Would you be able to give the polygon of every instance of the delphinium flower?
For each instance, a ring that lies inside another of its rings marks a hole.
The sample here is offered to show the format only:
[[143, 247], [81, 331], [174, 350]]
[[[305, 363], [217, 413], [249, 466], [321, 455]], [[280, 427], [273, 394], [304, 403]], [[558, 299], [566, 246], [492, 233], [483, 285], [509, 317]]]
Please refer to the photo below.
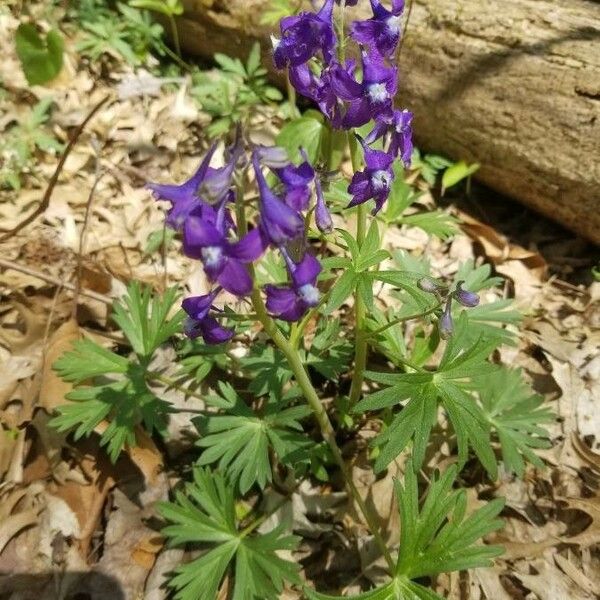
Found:
[[336, 37], [332, 22], [332, 17], [334, 0], [325, 0], [323, 6], [317, 13], [303, 12], [298, 15], [283, 18], [280, 23], [281, 39], [273, 38], [274, 52], [274, 60], [277, 68], [282, 69], [288, 66], [297, 66], [305, 63], [315, 56], [320, 52], [327, 62], [331, 59], [335, 50]]
[[320, 262], [311, 254], [307, 251], [299, 263], [295, 264], [286, 250], [282, 248], [282, 252], [290, 278], [290, 284], [283, 286], [265, 285], [267, 311], [272, 315], [287, 321], [297, 321], [305, 314], [308, 309], [317, 305], [320, 299], [320, 294], [315, 282], [321, 270]]
[[242, 153], [239, 139], [229, 151], [229, 158], [224, 166], [219, 168], [210, 168], [210, 163], [217, 148], [217, 144], [212, 145], [194, 175], [187, 181], [179, 185], [150, 183], [146, 185], [158, 199], [168, 201], [172, 204], [166, 220], [168, 226], [177, 230], [181, 230], [188, 216], [192, 214], [200, 215], [204, 220], [214, 220], [216, 216], [213, 206], [223, 200], [231, 188], [232, 184], [232, 174]]
[[397, 69], [386, 66], [383, 60], [379, 55], [362, 52], [363, 75], [360, 83], [350, 74], [348, 69], [337, 65], [332, 70], [332, 82], [333, 90], [338, 98], [348, 103], [346, 111], [342, 121], [344, 128], [352, 128], [364, 125], [374, 118], [392, 117], [392, 100], [397, 91], [398, 79]]
[[[393, 173], [391, 163], [400, 156], [404, 167], [409, 165], [412, 152], [412, 112], [394, 108], [394, 100], [398, 86], [398, 69], [392, 60], [399, 43], [404, 0], [391, 0], [391, 9], [384, 7], [380, 0], [371, 0], [373, 17], [364, 21], [355, 21], [350, 28], [351, 37], [360, 47], [361, 65], [360, 74], [354, 59], [343, 60], [332, 52], [336, 42], [333, 23], [333, 0], [326, 0], [316, 13], [303, 13], [297, 17], [283, 19], [281, 23], [282, 40], [275, 40], [274, 59], [277, 68], [287, 68], [290, 81], [298, 93], [314, 101], [333, 128], [350, 130], [374, 121], [373, 130], [365, 136], [364, 148], [383, 138], [383, 148], [374, 155], [365, 149], [366, 170], [354, 176], [349, 191], [353, 196], [350, 207], [375, 199], [374, 215], [379, 211], [389, 195]], [[358, 4], [353, 0], [343, 3], [348, 6]]]
[[373, 17], [365, 21], [357, 21], [353, 23], [351, 31], [353, 39], [359, 43], [368, 47], [384, 57], [391, 57], [395, 52], [399, 42], [401, 33], [401, 18], [404, 8], [404, 0], [392, 0], [392, 11], [388, 10], [382, 5], [380, 0], [370, 0], [373, 13]]
[[266, 181], [257, 155], [253, 154], [252, 160], [260, 197], [260, 228], [265, 239], [275, 246], [281, 246], [302, 236], [304, 231], [304, 220], [298, 211], [291, 207], [270, 188]]
[[349, 204], [350, 207], [363, 203], [371, 199], [375, 199], [375, 207], [372, 214], [379, 212], [389, 195], [394, 176], [392, 168], [393, 158], [391, 155], [383, 151], [371, 149], [360, 136], [356, 136], [364, 149], [365, 166], [365, 170], [355, 173], [348, 189], [349, 193], [353, 195], [353, 197]]
[[219, 206], [215, 223], [207, 222], [198, 216], [192, 215], [185, 221], [183, 236], [183, 246], [185, 254], [189, 257], [201, 260], [209, 280], [216, 281], [225, 289], [231, 293], [240, 296], [248, 295], [252, 291], [253, 283], [245, 265], [258, 259], [265, 250], [265, 242], [262, 234], [258, 229], [254, 229], [249, 232], [238, 241], [230, 241], [226, 225], [227, 205], [229, 200], [225, 199]]
[[409, 166], [413, 150], [412, 135], [412, 127], [413, 113], [407, 110], [394, 110], [392, 114], [383, 114], [378, 116], [373, 129], [365, 139], [366, 142], [370, 144], [381, 138], [384, 138], [384, 144], [389, 140], [388, 153], [395, 158], [399, 156], [405, 166]]
[[193, 339], [201, 336], [207, 344], [216, 344], [223, 343], [231, 339], [234, 334], [233, 330], [221, 326], [216, 318], [210, 315], [210, 311], [215, 310], [213, 303], [218, 295], [222, 291], [222, 287], [217, 287], [207, 295], [185, 298], [182, 303], [182, 307], [188, 316], [184, 324], [184, 330], [187, 336]]

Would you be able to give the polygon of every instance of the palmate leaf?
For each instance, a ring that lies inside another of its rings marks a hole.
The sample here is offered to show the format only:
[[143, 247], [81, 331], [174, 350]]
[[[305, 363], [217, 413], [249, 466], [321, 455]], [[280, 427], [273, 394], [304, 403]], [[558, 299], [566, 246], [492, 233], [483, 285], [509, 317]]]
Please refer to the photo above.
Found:
[[135, 428], [141, 424], [149, 431], [165, 432], [169, 409], [169, 404], [153, 395], [147, 388], [144, 383], [134, 376], [133, 378], [110, 383], [105, 385], [80, 387], [68, 393], [65, 398], [72, 402], [57, 408], [58, 415], [49, 422], [60, 431], [73, 430], [75, 440], [89, 436], [103, 420], [108, 420], [108, 425], [100, 435], [102, 445], [107, 447], [107, 452], [114, 463], [125, 446], [136, 446]]
[[555, 416], [550, 409], [542, 406], [544, 401], [543, 397], [534, 393], [524, 380], [520, 370], [503, 368], [478, 381], [478, 392], [485, 416], [500, 442], [505, 470], [514, 472], [521, 478], [525, 470], [524, 458], [541, 469], [545, 465], [535, 453], [534, 449], [550, 447], [549, 434], [541, 425], [553, 421]]
[[[238, 486], [243, 495], [256, 483], [263, 489], [272, 480], [272, 474], [270, 453], [271, 449], [277, 454], [280, 460], [285, 461], [287, 456], [295, 452], [307, 443], [298, 420], [307, 416], [310, 412], [306, 406], [285, 407], [283, 402], [268, 402], [261, 414], [256, 413], [244, 403], [230, 386], [221, 383], [221, 390], [228, 396], [229, 406], [226, 414], [207, 415], [195, 418], [194, 422], [202, 436], [196, 444], [204, 449], [198, 461], [199, 466], [218, 463], [219, 469], [226, 473], [229, 480]], [[224, 402], [221, 407], [227, 407]]]
[[122, 302], [115, 303], [113, 314], [114, 321], [119, 325], [138, 356], [145, 359], [149, 358], [156, 349], [169, 338], [179, 331], [185, 314], [181, 309], [173, 317], [168, 316], [178, 296], [177, 288], [173, 287], [168, 289], [162, 297], [153, 296], [150, 287], [141, 287], [138, 282], [133, 282], [128, 286], [127, 293]]
[[[453, 489], [458, 467], [452, 466], [439, 476], [434, 477], [425, 496], [424, 502], [419, 507], [419, 491], [414, 466], [408, 461], [403, 484], [395, 480], [395, 488], [400, 516], [400, 538], [399, 551], [393, 580], [382, 586], [351, 598], [355, 600], [443, 600], [435, 592], [415, 582], [418, 578], [435, 576], [443, 572], [463, 570], [490, 565], [493, 558], [504, 552], [500, 546], [482, 545], [477, 543], [481, 538], [502, 527], [502, 521], [496, 518], [504, 506], [504, 499], [494, 499], [470, 515], [466, 516], [467, 500], [465, 491]], [[331, 596], [305, 590], [310, 600], [342, 600], [337, 596]]]
[[125, 374], [129, 367], [129, 361], [124, 357], [102, 347], [88, 339], [77, 340], [73, 345], [73, 350], [66, 352], [53, 364], [53, 368], [63, 380], [75, 383], [80, 383], [93, 377], [116, 373]]
[[240, 531], [236, 518], [233, 488], [228, 485], [223, 475], [200, 468], [195, 468], [193, 482], [187, 485], [184, 492], [177, 492], [174, 502], [159, 504], [159, 512], [169, 524], [162, 531], [173, 546], [191, 543], [208, 545], [206, 552], [196, 560], [178, 567], [168, 584], [173, 589], [175, 600], [215, 600], [225, 572], [232, 565], [234, 577], [232, 600], [276, 600], [283, 589], [284, 582], [299, 583], [298, 565], [282, 559], [276, 553], [281, 550], [293, 550], [297, 544], [298, 537], [282, 535], [280, 528], [261, 535]]
[[273, 399], [281, 397], [284, 385], [292, 378], [293, 374], [283, 353], [272, 346], [259, 344], [251, 346], [249, 355], [240, 359], [241, 366], [246, 373], [250, 382], [248, 390], [258, 397], [268, 394]]
[[494, 371], [497, 367], [488, 362], [487, 358], [496, 345], [494, 341], [481, 339], [471, 346], [464, 346], [468, 323], [463, 316], [457, 324], [455, 335], [449, 340], [439, 366], [435, 372], [425, 371], [406, 373], [383, 373], [367, 372], [368, 379], [389, 386], [362, 399], [355, 407], [356, 413], [391, 407], [407, 401], [400, 412], [396, 413], [388, 427], [374, 439], [373, 444], [380, 450], [375, 462], [375, 470], [381, 471], [412, 442], [415, 468], [421, 467], [431, 429], [436, 420], [439, 404], [445, 409], [457, 438], [459, 465], [466, 463], [469, 447], [473, 450], [492, 478], [497, 476], [497, 465], [490, 443], [490, 425], [471, 391], [475, 379]]

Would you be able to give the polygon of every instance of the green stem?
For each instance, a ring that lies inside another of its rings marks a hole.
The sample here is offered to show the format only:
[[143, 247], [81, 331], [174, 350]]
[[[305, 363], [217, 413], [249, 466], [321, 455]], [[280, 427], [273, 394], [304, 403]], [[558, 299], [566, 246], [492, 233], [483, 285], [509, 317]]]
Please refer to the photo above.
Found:
[[297, 352], [285, 337], [272, 319], [268, 315], [258, 288], [253, 291], [251, 299], [257, 315], [266, 332], [284, 355], [317, 421], [324, 439], [328, 445], [335, 461], [342, 472], [347, 489], [357, 505], [365, 520], [392, 572], [394, 568], [394, 563], [379, 529], [377, 518], [368, 507], [362, 498], [352, 479], [352, 475], [345, 462], [335, 438], [335, 432], [325, 409], [314, 388]]
[[169, 14], [169, 19], [172, 33], [173, 41], [175, 48], [176, 53], [180, 60], [183, 62], [180, 44], [179, 35], [176, 22], [173, 14]]
[[296, 90], [291, 82], [288, 74], [286, 77], [286, 83], [288, 99], [288, 102], [290, 106], [291, 118], [294, 119], [300, 116], [300, 112], [297, 106], [297, 97]]
[[[367, 362], [368, 343], [365, 329], [366, 321], [366, 307], [361, 294], [356, 290], [354, 295], [355, 299], [355, 345], [354, 368], [349, 398], [349, 411], [359, 400], [362, 392], [362, 388]], [[366, 235], [367, 217], [366, 204], [360, 204], [357, 209], [356, 241], [360, 249], [364, 241]], [[353, 172], [355, 173], [360, 170], [360, 163], [357, 151], [357, 142], [352, 132], [348, 132], [348, 136]]]
[[[335, 431], [324, 407], [310, 379], [297, 350], [283, 334], [273, 319], [268, 314], [260, 290], [256, 285], [256, 278], [254, 264], [248, 264], [248, 270], [255, 284], [251, 297], [251, 301], [258, 320], [263, 326], [265, 331], [285, 356], [299, 386], [317, 421], [323, 438], [329, 446], [335, 461], [343, 475], [346, 487], [363, 516], [392, 573], [395, 566], [384, 540], [379, 530], [378, 518], [371, 511], [363, 500], [352, 479], [352, 475], [347, 466], [335, 438]], [[237, 181], [236, 207], [237, 225], [241, 236], [247, 232], [247, 225], [243, 201], [243, 179]]]
[[365, 338], [369, 339], [372, 338], [384, 332], [388, 329], [398, 324], [411, 320], [424, 317], [435, 312], [443, 306], [442, 304], [437, 304], [437, 305], [423, 312], [422, 312], [404, 317], [400, 317], [389, 322], [385, 325], [379, 328], [368, 333]]

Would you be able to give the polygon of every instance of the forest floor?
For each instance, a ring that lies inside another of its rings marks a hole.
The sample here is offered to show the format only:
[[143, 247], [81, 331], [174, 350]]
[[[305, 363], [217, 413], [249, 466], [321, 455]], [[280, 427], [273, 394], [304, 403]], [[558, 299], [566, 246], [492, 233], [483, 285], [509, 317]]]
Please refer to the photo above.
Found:
[[[177, 479], [177, 468], [193, 449], [190, 421], [179, 416], [171, 420], [169, 442], [146, 441], [112, 466], [94, 438], [76, 443], [47, 427], [49, 416], [70, 388], [50, 369], [53, 362], [78, 336], [89, 336], [103, 343], [119, 343], [119, 334], [109, 322], [110, 305], [133, 279], [162, 290], [174, 284], [197, 291], [200, 278], [198, 266], [181, 256], [174, 241], [165, 254], [151, 248], [148, 241], [162, 235], [164, 211], [143, 186], [148, 181], [181, 181], [190, 175], [208, 144], [202, 132], [211, 119], [187, 96], [188, 81], [149, 88], [132, 69], [112, 59], [110, 70], [92, 68], [70, 48], [62, 74], [51, 86], [27, 86], [14, 50], [13, 35], [18, 23], [9, 13], [0, 13], [0, 81], [0, 136], [27, 119], [35, 105], [49, 97], [54, 103], [43, 131], [64, 146], [95, 105], [108, 99], [82, 133], [60, 172], [46, 208], [24, 228], [19, 226], [41, 203], [57, 165], [59, 154], [32, 148], [32, 166], [21, 177], [21, 189], [0, 192], [0, 338], [0, 598], [71, 598], [66, 592], [80, 574], [93, 570], [96, 578], [87, 578], [87, 590], [104, 590], [106, 598], [164, 598], [164, 575], [184, 558], [183, 551], [166, 548], [157, 528], [153, 505], [166, 497]], [[424, 205], [438, 204], [461, 221], [460, 232], [448, 243], [409, 226], [395, 228], [385, 239], [388, 247], [418, 256], [426, 252], [438, 276], [452, 276], [460, 261], [488, 262], [505, 281], [504, 293], [526, 314], [516, 346], [503, 346], [497, 359], [522, 369], [559, 418], [552, 426], [552, 448], [541, 452], [547, 469], [529, 469], [523, 481], [506, 476], [497, 481], [493, 494], [507, 497], [506, 526], [495, 538], [507, 551], [492, 567], [438, 578], [436, 590], [451, 599], [588, 600], [600, 596], [600, 282], [593, 282], [594, 250], [589, 244], [519, 205], [475, 185], [468, 197], [462, 192], [442, 198], [420, 180]], [[370, 575], [361, 561], [360, 522], [339, 521], [337, 509], [346, 497], [331, 485], [307, 480], [273, 517], [309, 533], [297, 556], [309, 581], [326, 577], [355, 593], [358, 577]], [[376, 508], [394, 529], [392, 472], [376, 482]], [[275, 140], [277, 117], [267, 108], [252, 124], [266, 142]], [[474, 469], [468, 495], [474, 506], [488, 485]], [[193, 408], [196, 401], [173, 389], [163, 391], [177, 405]], [[366, 475], [358, 463], [353, 466], [358, 485], [364, 487]], [[167, 349], [162, 357], [167, 365], [171, 356]]]

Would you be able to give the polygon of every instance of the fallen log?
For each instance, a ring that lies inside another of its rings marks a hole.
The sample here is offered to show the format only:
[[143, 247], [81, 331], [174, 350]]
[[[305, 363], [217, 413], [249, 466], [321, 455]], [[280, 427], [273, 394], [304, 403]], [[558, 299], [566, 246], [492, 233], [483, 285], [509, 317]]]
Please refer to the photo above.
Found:
[[[516, 199], [591, 240], [600, 244], [600, 4], [595, 0], [488, 0], [415, 0], [401, 55], [401, 105], [414, 111], [416, 140], [420, 147], [483, 164], [476, 177], [489, 186]], [[262, 41], [264, 64], [273, 72], [270, 56], [269, 28], [259, 23], [271, 0], [185, 0], [185, 13], [177, 22], [183, 46], [188, 53], [210, 57], [217, 51], [244, 58], [255, 40]], [[348, 11], [350, 18], [370, 16], [369, 1], [360, 0], [358, 7]]]

